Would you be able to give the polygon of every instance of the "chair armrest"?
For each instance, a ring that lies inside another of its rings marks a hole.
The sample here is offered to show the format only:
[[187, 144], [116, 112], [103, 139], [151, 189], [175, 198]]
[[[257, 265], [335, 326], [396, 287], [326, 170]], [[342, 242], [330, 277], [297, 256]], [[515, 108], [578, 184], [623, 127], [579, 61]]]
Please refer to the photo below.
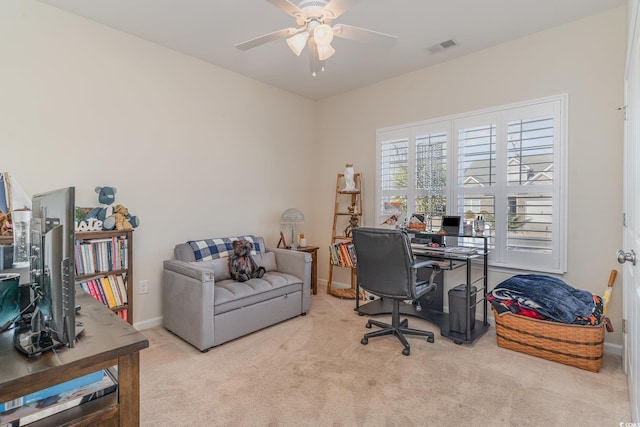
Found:
[[166, 260], [163, 264], [163, 320], [164, 326], [202, 351], [213, 346], [214, 340], [214, 272], [207, 268], [194, 264], [177, 260]]
[[432, 268], [435, 270], [440, 271], [441, 269], [440, 265], [435, 261], [429, 260], [425, 260], [427, 261], [422, 261], [416, 262], [412, 264], [412, 268], [416, 269], [420, 268], [424, 268], [427, 267]]
[[425, 292], [429, 292], [437, 287], [437, 283], [435, 281], [435, 277], [441, 272], [441, 268], [439, 264], [435, 261], [430, 260], [415, 262], [411, 265], [412, 269], [416, 270], [420, 268], [433, 268], [428, 282], [428, 286], [425, 290]]
[[201, 266], [197, 264], [176, 260], [168, 260], [164, 262], [164, 269], [172, 271], [197, 280], [203, 283], [211, 281], [214, 281], [214, 271], [209, 268]]
[[276, 257], [276, 261], [279, 272], [293, 275], [303, 280], [303, 289], [302, 312], [307, 312], [310, 306], [311, 290], [311, 271], [312, 257], [310, 253], [296, 251], [287, 249], [275, 248], [266, 248], [267, 252], [273, 252]]

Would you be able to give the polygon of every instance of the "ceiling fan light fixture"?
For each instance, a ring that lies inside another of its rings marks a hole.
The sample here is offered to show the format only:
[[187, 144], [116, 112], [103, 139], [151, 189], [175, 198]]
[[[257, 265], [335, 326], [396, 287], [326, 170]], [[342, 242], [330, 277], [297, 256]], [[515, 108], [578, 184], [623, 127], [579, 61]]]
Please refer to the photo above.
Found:
[[296, 56], [300, 56], [306, 45], [308, 45], [311, 74], [316, 76], [325, 69], [325, 61], [333, 56], [336, 51], [331, 45], [334, 37], [344, 38], [366, 43], [374, 41], [389, 47], [396, 42], [397, 37], [362, 28], [343, 24], [339, 24], [332, 27], [334, 19], [340, 16], [360, 0], [266, 0], [271, 4], [295, 18], [298, 28], [286, 28], [237, 44], [236, 47], [241, 50], [247, 50], [278, 39], [286, 39], [288, 46]]
[[307, 41], [309, 37], [309, 33], [307, 31], [303, 31], [291, 37], [286, 40], [289, 47], [298, 57], [301, 53], [306, 45]]
[[319, 72], [323, 71], [321, 61], [319, 60], [318, 47], [315, 42], [313, 38], [310, 38], [308, 42], [309, 48], [310, 69], [313, 77], [316, 77]]
[[317, 46], [318, 56], [319, 60], [322, 61], [328, 59], [336, 52], [334, 48], [330, 45], [322, 46], [318, 45], [320, 46]]
[[320, 24], [314, 28], [314, 39], [315, 43], [319, 46], [328, 46], [332, 42], [334, 35], [332, 27], [326, 24]]

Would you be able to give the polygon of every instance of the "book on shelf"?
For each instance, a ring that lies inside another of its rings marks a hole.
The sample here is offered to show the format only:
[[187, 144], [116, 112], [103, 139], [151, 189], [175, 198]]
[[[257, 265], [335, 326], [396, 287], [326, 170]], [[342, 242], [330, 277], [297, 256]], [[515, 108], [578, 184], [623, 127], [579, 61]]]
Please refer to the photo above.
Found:
[[341, 242], [333, 244], [329, 248], [331, 263], [334, 265], [345, 267], [356, 267], [356, 261], [355, 248], [352, 242]]
[[109, 304], [106, 295], [102, 286], [99, 279], [94, 279], [93, 282], [95, 286], [101, 297], [101, 301], [106, 305], [108, 306]]
[[116, 314], [122, 319], [125, 321], [128, 321], [128, 310], [126, 308], [119, 310]]
[[126, 290], [125, 279], [126, 275], [120, 274], [115, 276], [120, 292], [122, 299], [123, 305], [128, 303], [127, 288]]
[[78, 284], [83, 289], [95, 298], [112, 309], [124, 306], [128, 303], [124, 274], [112, 274], [90, 279]]
[[109, 369], [98, 371], [100, 378], [90, 383], [81, 385], [49, 396], [40, 400], [34, 401], [5, 412], [0, 413], [0, 425], [3, 427], [15, 427], [24, 426], [42, 419], [107, 395], [116, 391], [118, 386], [116, 374], [112, 373]]
[[105, 278], [108, 282], [114, 296], [116, 304], [118, 307], [123, 305], [122, 298], [117, 283], [115, 279], [115, 276], [111, 275], [110, 275]]
[[101, 277], [99, 280], [100, 286], [106, 298], [108, 307], [112, 309], [117, 307], [118, 305], [109, 282], [106, 277]]
[[113, 236], [108, 238], [88, 239], [76, 239], [75, 244], [74, 252], [76, 268], [76, 274], [83, 275], [127, 269], [127, 249], [128, 243], [126, 239], [121, 236]]
[[89, 384], [93, 383], [102, 379], [104, 375], [104, 371], [100, 370], [95, 372], [49, 387], [21, 397], [8, 402], [0, 403], [0, 420], [1, 420], [5, 412], [13, 410], [22, 406], [37, 402], [52, 396]]
[[351, 265], [355, 267], [357, 264], [357, 259], [355, 249], [355, 245], [351, 242], [349, 242], [346, 246], [347, 251], [350, 259]]
[[92, 294], [95, 298], [101, 302], [106, 305], [107, 303], [102, 292], [100, 292], [100, 288], [99, 283], [95, 280], [91, 279], [93, 280], [88, 281], [89, 286], [93, 289], [93, 293]]

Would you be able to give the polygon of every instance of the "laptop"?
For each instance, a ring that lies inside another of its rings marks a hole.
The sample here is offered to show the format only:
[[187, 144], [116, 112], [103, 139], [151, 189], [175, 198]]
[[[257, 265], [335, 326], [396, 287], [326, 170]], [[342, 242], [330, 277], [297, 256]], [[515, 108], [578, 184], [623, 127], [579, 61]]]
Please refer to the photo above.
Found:
[[447, 234], [448, 235], [455, 236], [459, 236], [461, 216], [444, 216], [442, 220], [442, 227]]

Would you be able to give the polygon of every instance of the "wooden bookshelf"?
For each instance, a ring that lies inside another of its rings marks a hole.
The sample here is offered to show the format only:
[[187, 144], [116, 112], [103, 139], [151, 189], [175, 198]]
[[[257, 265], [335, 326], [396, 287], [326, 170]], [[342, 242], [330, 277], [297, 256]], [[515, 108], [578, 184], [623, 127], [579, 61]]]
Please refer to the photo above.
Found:
[[[331, 245], [341, 242], [351, 242], [351, 225], [350, 220], [357, 220], [356, 226], [361, 226], [363, 222], [362, 197], [362, 175], [359, 173], [354, 173], [355, 190], [348, 191], [342, 190], [345, 186], [345, 181], [344, 174], [338, 174], [336, 184], [333, 223], [331, 241]], [[343, 265], [332, 258], [330, 252], [329, 267], [329, 274], [327, 284], [327, 293], [341, 298], [350, 299], [354, 299], [358, 297], [356, 289], [356, 270], [354, 266], [350, 265]], [[334, 268], [350, 268], [351, 287], [346, 289], [340, 288], [333, 288], [333, 282]], [[364, 298], [364, 293], [360, 293], [360, 298]]]
[[[80, 240], [88, 242], [94, 240], [105, 239], [114, 237], [126, 240], [127, 244], [127, 267], [122, 269], [112, 270], [87, 274], [78, 274], [76, 266], [75, 283], [77, 284], [109, 275], [121, 275], [126, 279], [125, 281], [127, 296], [127, 304], [116, 307], [112, 309], [114, 312], [119, 313], [126, 309], [126, 319], [128, 323], [133, 324], [133, 230], [115, 230], [111, 231], [98, 231], [76, 232], [76, 240]], [[13, 244], [13, 236], [0, 236], [0, 245], [9, 245]]]
[[126, 321], [133, 325], [133, 230], [114, 230], [112, 231], [100, 231], [76, 232], [76, 242], [82, 242], [91, 244], [106, 239], [113, 239], [121, 241], [126, 244], [126, 266], [114, 269], [110, 268], [105, 271], [81, 274], [76, 260], [76, 266], [75, 283], [78, 284], [92, 280], [98, 280], [101, 278], [109, 276], [121, 276], [125, 279], [124, 282], [126, 289], [127, 303], [110, 308], [120, 316], [122, 311], [126, 310]]

